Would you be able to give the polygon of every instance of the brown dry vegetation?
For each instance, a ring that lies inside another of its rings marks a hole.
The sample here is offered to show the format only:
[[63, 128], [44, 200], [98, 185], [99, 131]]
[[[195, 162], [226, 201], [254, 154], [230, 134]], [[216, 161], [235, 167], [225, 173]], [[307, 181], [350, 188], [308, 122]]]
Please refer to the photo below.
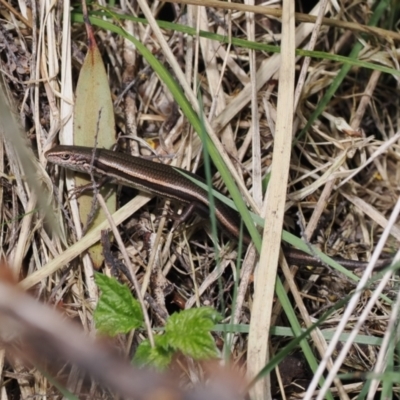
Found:
[[[164, 64], [182, 87], [177, 68], [183, 72], [188, 87], [201, 90], [202, 112], [211, 125], [241, 184], [243, 197], [253, 211], [265, 216], [263, 178], [274, 171], [288, 171], [288, 183], [269, 185], [268, 190], [287, 189], [286, 201], [278, 201], [277, 209], [285, 213], [282, 228], [321, 248], [328, 255], [368, 261], [385, 229], [390, 233], [383, 252], [395, 254], [400, 238], [400, 226], [387, 223], [399, 197], [399, 107], [398, 72], [400, 36], [397, 31], [400, 8], [394, 3], [382, 9], [375, 30], [366, 27], [383, 2], [376, 1], [372, 10], [365, 2], [345, 0], [328, 4], [322, 24], [304, 24], [311, 2], [297, 1], [295, 44], [288, 41], [288, 50], [307, 49], [348, 57], [360, 45], [353, 58], [393, 70], [389, 72], [346, 64], [328, 55], [308, 58], [299, 55], [294, 66], [295, 88], [278, 73], [285, 68], [279, 54], [193, 36], [169, 29], [161, 29], [169, 50], [160, 45], [155, 26], [120, 20], [112, 20], [132, 34]], [[66, 2], [56, 1], [51, 9], [46, 2], [0, 1], [0, 65], [2, 88], [40, 166], [40, 191], [28, 185], [17, 158], [25, 156], [14, 150], [5, 121], [6, 108], [0, 109], [0, 167], [1, 171], [0, 206], [2, 255], [25, 288], [32, 288], [32, 295], [56, 307], [94, 336], [92, 312], [98, 298], [90, 261], [81, 257], [88, 245], [82, 242], [70, 216], [70, 203], [61, 172], [47, 165], [43, 153], [72, 131], [70, 103], [87, 49], [87, 35], [83, 24], [65, 19]], [[162, 327], [167, 316], [188, 306], [210, 305], [223, 313], [226, 321], [244, 325], [264, 318], [264, 311], [272, 309], [271, 326], [289, 326], [288, 319], [274, 294], [274, 278], [264, 281], [264, 274], [253, 271], [258, 259], [251, 251], [238, 262], [245, 274], [240, 281], [237, 272], [237, 245], [221, 237], [220, 266], [216, 267], [214, 248], [201, 219], [192, 218], [187, 225], [171, 232], [173, 221], [161, 217], [162, 211], [179, 210], [179, 204], [167, 204], [161, 199], [153, 199], [120, 224], [119, 228], [140, 285], [145, 286], [152, 327]], [[118, 144], [125, 151], [149, 155], [151, 146], [161, 161], [202, 173], [203, 155], [198, 137], [162, 81], [130, 42], [115, 34], [95, 26], [96, 38], [107, 72], [115, 110]], [[148, 2], [154, 17], [231, 38], [247, 40], [278, 47], [283, 39], [280, 2], [270, 4], [271, 10], [239, 4], [202, 1], [206, 8], [175, 1], [171, 3]], [[327, 266], [316, 270], [287, 266], [281, 258], [278, 274], [284, 283], [301, 327], [305, 327], [355, 289], [357, 282]], [[2, 399], [41, 396], [61, 397], [60, 392], [36, 369], [22, 364], [19, 352], [6, 356], [0, 353], [2, 372]], [[332, 393], [339, 398], [351, 398], [362, 391], [365, 377], [361, 373], [373, 371], [386, 350], [374, 344], [353, 344], [341, 362], [340, 372], [358, 372], [350, 379], [331, 383]], [[387, 297], [376, 299], [358, 330], [359, 337], [382, 338], [396, 326], [397, 277], [390, 274], [379, 292]], [[299, 346], [283, 361], [278, 378], [273, 377], [271, 392], [279, 397], [284, 390], [289, 398], [303, 398], [313, 375]], [[83, 378], [75, 368], [56, 366], [51, 372], [80, 398], [111, 398], [109, 394]], [[190, 360], [176, 360], [172, 376], [183, 388], [205, 379], [203, 367]], [[352, 331], [379, 285], [379, 280], [361, 293], [345, 325], [345, 332]], [[247, 334], [236, 334], [231, 347], [231, 359], [244, 373], [250, 345]], [[145, 331], [115, 338], [111, 343], [120, 353], [132, 355]], [[118, 1], [113, 12], [144, 17], [140, 4]], [[345, 307], [339, 307], [319, 328], [334, 331], [344, 317]], [[314, 335], [309, 342], [318, 362], [326, 354], [328, 343]], [[289, 338], [272, 334], [269, 349], [271, 357], [287, 344]], [[292, 146], [291, 157], [272, 157], [277, 136], [286, 150]], [[295, 104], [294, 114], [280, 104], [279, 86]], [[269, 299], [268, 305], [254, 298], [254, 278]], [[262, 251], [260, 264], [273, 269], [271, 249]], [[281, 235], [265, 230], [263, 244], [275, 243]], [[124, 189], [119, 194], [119, 206], [128, 202], [134, 193]], [[239, 298], [233, 307], [233, 288], [236, 277], [240, 285]], [[226, 193], [222, 180], [213, 167], [215, 185]], [[46, 226], [43, 212], [37, 210], [45, 203], [51, 216]], [[268, 341], [268, 334], [253, 333], [256, 341]], [[222, 334], [214, 333], [220, 349], [225, 339]], [[342, 341], [335, 346], [334, 361], [343, 346]], [[55, 197], [40, 196], [46, 186]], [[120, 259], [118, 247], [112, 247], [113, 256]], [[246, 22], [246, 9], [255, 20]], [[71, 71], [71, 82], [61, 70]], [[340, 73], [344, 78], [332, 89]], [[65, 250], [78, 241], [72, 253]], [[398, 380], [393, 389], [393, 396], [399, 389]], [[333, 95], [322, 103], [330, 89]], [[96, 3], [91, 10], [101, 10]], [[325, 6], [322, 0], [314, 6]]]

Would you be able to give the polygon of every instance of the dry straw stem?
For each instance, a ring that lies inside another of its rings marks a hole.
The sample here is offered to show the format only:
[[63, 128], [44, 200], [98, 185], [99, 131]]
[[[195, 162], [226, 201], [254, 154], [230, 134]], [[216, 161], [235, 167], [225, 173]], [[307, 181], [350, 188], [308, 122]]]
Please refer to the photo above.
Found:
[[127, 251], [119, 233], [117, 226], [107, 207], [107, 205], [103, 197], [98, 192], [97, 197], [100, 205], [104, 212], [108, 222], [114, 235], [124, 259], [126, 266], [130, 272], [130, 279], [132, 280], [136, 293], [136, 295], [140, 303], [142, 310], [149, 339], [152, 347], [154, 347], [154, 340], [152, 332], [151, 325], [149, 317], [146, 306], [144, 302], [142, 291], [136, 277], [134, 269], [129, 257]]
[[[24, 206], [25, 215], [23, 220], [22, 229], [17, 244], [11, 253], [11, 258], [13, 262], [18, 262], [18, 264], [13, 264], [15, 277], [19, 277], [21, 265], [21, 261], [27, 253], [29, 240], [27, 240], [32, 238], [32, 230], [28, 228], [31, 225], [33, 212], [38, 202], [42, 210], [46, 211], [45, 215], [51, 226], [55, 231], [57, 228], [54, 222], [54, 217], [49, 209], [48, 190], [51, 186], [44, 170], [38, 163], [32, 151], [29, 147], [23, 132], [19, 125], [14, 119], [15, 115], [9, 106], [12, 101], [8, 103], [4, 95], [1, 85], [0, 86], [0, 132], [4, 139], [3, 144], [9, 156], [12, 155], [10, 159], [11, 169], [16, 179], [18, 192], [21, 201]], [[24, 186], [23, 177], [29, 182], [29, 187]], [[43, 190], [41, 186], [41, 182], [46, 183], [47, 190]], [[31, 196], [31, 190], [35, 193]]]
[[[319, 366], [306, 393], [305, 400], [311, 400], [314, 395], [314, 391], [318, 384], [320, 378], [324, 372], [326, 366], [336, 349], [340, 335], [346, 327], [355, 309], [373, 270], [375, 264], [389, 235], [390, 229], [398, 218], [400, 213], [400, 197], [395, 206], [388, 222], [388, 226], [383, 233], [373, 255], [358, 284], [357, 289], [350, 300], [340, 321], [336, 329], [335, 333]], [[369, 299], [351, 332], [350, 336], [344, 344], [329, 373], [323, 386], [317, 396], [317, 400], [321, 400], [325, 398], [326, 393], [348, 354], [351, 346], [356, 336], [366, 321], [372, 309], [379, 300], [379, 298], [388, 282], [393, 276], [393, 271], [388, 269]], [[400, 250], [396, 255], [394, 262], [400, 261]]]
[[[319, 36], [322, 22], [325, 11], [329, 0], [320, 1], [321, 5], [320, 10], [316, 19], [314, 28], [309, 42], [305, 49], [309, 50], [314, 50], [317, 40]], [[305, 81], [311, 61], [311, 57], [305, 57], [302, 65], [300, 74], [297, 83], [295, 92], [294, 109], [296, 110], [298, 106], [301, 94], [302, 94]]]
[[[263, 198], [262, 193], [262, 175], [261, 158], [260, 133], [258, 97], [258, 91], [256, 88], [257, 73], [256, 75], [256, 52], [250, 48], [249, 53], [249, 67], [251, 91], [251, 127], [250, 131], [252, 136], [252, 175], [253, 180], [252, 191], [253, 197], [258, 206], [261, 207]], [[256, 15], [253, 13], [246, 13], [247, 37], [249, 41], [255, 41], [255, 23]], [[254, 0], [245, 2], [250, 5], [254, 5]]]
[[[290, 292], [293, 296], [295, 304], [299, 311], [304, 322], [305, 327], [308, 328], [313, 324], [313, 322], [296, 284], [294, 280], [294, 277], [285, 259], [281, 257], [280, 264], [288, 286]], [[319, 354], [320, 358], [322, 358], [326, 355], [327, 343], [319, 329], [315, 329], [311, 334], [312, 341], [316, 348]], [[340, 394], [340, 398], [344, 399], [348, 398], [342, 383], [339, 379], [333, 379], [335, 386]], [[328, 358], [327, 361], [327, 367], [330, 371], [333, 365], [332, 359]]]
[[[377, 361], [372, 372], [377, 375], [384, 374], [387, 367], [391, 343], [393, 342], [393, 332], [396, 332], [398, 325], [398, 318], [400, 311], [400, 292], [398, 292], [396, 301], [392, 309], [388, 326], [388, 329], [386, 330], [382, 345], [379, 351]], [[367, 400], [372, 400], [376, 398], [378, 389], [380, 384], [381, 383], [379, 379], [373, 379], [369, 390]]]
[[[266, 205], [265, 220], [269, 222], [264, 226], [263, 244], [260, 256], [260, 261], [256, 271], [255, 282], [254, 300], [251, 317], [247, 360], [248, 374], [252, 378], [262, 369], [268, 360], [268, 349], [271, 313], [273, 305], [274, 291], [280, 247], [285, 204], [286, 200], [286, 186], [289, 172], [292, 134], [293, 129], [294, 93], [295, 48], [294, 3], [290, 0], [285, 0], [283, 4], [282, 33], [282, 59], [280, 67], [277, 112], [277, 116], [271, 176], [266, 198]], [[271, 397], [271, 387], [268, 378], [258, 382], [251, 393], [254, 399], [266, 399]]]
[[[242, 89], [238, 95], [234, 97], [224, 111], [220, 114], [212, 121], [212, 125], [217, 132], [239, 114], [249, 102], [253, 88], [251, 82], [248, 82]], [[281, 54], [273, 54], [271, 57], [265, 58], [262, 61], [258, 69], [256, 76], [256, 88], [258, 91], [276, 75], [280, 68], [281, 62]], [[308, 24], [302, 24], [296, 29], [295, 40], [295, 46], [298, 47], [310, 34], [315, 26]], [[320, 9], [319, 3], [311, 10], [310, 14], [317, 15]]]
[[[63, 1], [62, 28], [61, 57], [61, 61], [60, 100], [59, 108], [60, 120], [60, 126], [59, 139], [60, 143], [70, 145], [74, 144], [74, 128], [73, 123], [74, 101], [74, 89], [72, 75], [71, 35], [71, 24], [70, 1]], [[87, 252], [82, 258], [85, 287], [93, 304], [98, 300], [98, 293], [93, 276], [93, 264]], [[82, 238], [82, 228], [78, 205], [76, 197], [69, 198], [69, 205], [76, 234], [78, 239]], [[50, 149], [56, 139], [55, 135], [59, 132], [56, 126], [53, 131], [46, 140], [44, 147], [44, 152]], [[75, 180], [72, 173], [66, 173], [65, 178], [65, 184], [68, 191], [73, 190], [75, 186]], [[56, 58], [54, 62], [58, 64], [58, 53], [53, 53]]]
[[[282, 18], [282, 10], [263, 6], [258, 6], [214, 0], [164, 0], [167, 2], [172, 3], [198, 5], [198, 6], [211, 7], [234, 11], [250, 12], [256, 14], [260, 14], [278, 18]], [[348, 30], [355, 32], [366, 33], [379, 36], [386, 39], [400, 40], [400, 34], [396, 32], [383, 29], [376, 27], [363, 25], [356, 23], [327, 18], [322, 18], [322, 24], [325, 25]], [[295, 13], [295, 18], [296, 22], [312, 23], [316, 22], [317, 17], [309, 14]]]
[[[65, 266], [69, 262], [85, 251], [89, 247], [100, 240], [101, 231], [109, 228], [108, 222], [104, 221], [103, 223], [87, 234], [81, 239], [75, 243], [58, 256], [50, 261], [40, 269], [31, 274], [19, 283], [22, 288], [27, 289], [39, 283], [43, 280], [52, 275], [57, 271]], [[113, 219], [116, 225], [120, 224], [132, 215], [136, 211], [145, 205], [150, 199], [148, 196], [143, 195], [141, 196], [137, 196], [132, 200], [113, 214]]]
[[28, 28], [32, 29], [32, 25], [30, 21], [27, 19], [20, 13], [11, 5], [5, 0], [0, 0], [0, 3], [9, 11], [19, 20], [23, 22]]

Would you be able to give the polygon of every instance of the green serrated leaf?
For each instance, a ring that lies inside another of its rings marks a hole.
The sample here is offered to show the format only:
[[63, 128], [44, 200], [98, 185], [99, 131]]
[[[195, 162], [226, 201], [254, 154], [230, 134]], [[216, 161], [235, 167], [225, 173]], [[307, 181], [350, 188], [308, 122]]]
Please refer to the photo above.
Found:
[[174, 350], [179, 351], [195, 359], [203, 359], [217, 357], [218, 353], [214, 340], [210, 333], [215, 323], [219, 321], [222, 317], [214, 309], [207, 307], [187, 310], [172, 315], [168, 320], [165, 327], [166, 335], [168, 343]]
[[126, 333], [133, 329], [137, 328], [143, 325], [143, 316], [140, 304], [132, 295], [128, 287], [119, 283], [116, 279], [108, 277], [102, 274], [96, 273], [95, 280], [102, 292], [97, 306], [94, 312], [94, 317], [97, 329], [101, 332], [114, 337], [117, 333]]
[[134, 359], [134, 363], [140, 366], [151, 365], [159, 369], [165, 369], [171, 362], [173, 354], [173, 349], [167, 344], [166, 334], [161, 336], [154, 336], [155, 344], [154, 348], [151, 347], [149, 340], [145, 340], [141, 342], [136, 351]]

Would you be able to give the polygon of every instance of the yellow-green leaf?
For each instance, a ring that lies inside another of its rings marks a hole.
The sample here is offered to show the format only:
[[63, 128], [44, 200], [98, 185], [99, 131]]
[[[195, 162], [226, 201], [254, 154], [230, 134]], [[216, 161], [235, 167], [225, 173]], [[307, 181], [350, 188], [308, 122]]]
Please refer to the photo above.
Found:
[[[74, 144], [77, 145], [110, 149], [115, 142], [115, 124], [113, 106], [109, 86], [108, 79], [101, 56], [93, 36], [91, 29], [89, 29], [89, 45], [88, 52], [81, 70], [76, 90], [76, 97], [74, 119]], [[92, 193], [81, 195], [78, 200], [81, 219], [84, 227], [92, 207]], [[94, 245], [89, 249], [89, 253], [96, 268], [100, 267], [103, 261], [100, 245]], [[107, 198], [107, 205], [110, 212], [114, 212], [116, 208], [116, 195], [113, 194]], [[105, 218], [105, 217], [100, 209], [96, 214], [91, 227], [99, 225]], [[76, 185], [79, 186], [90, 183], [90, 178], [78, 176], [76, 179]], [[100, 192], [105, 196], [109, 193], [112, 187], [111, 185], [102, 185]]]

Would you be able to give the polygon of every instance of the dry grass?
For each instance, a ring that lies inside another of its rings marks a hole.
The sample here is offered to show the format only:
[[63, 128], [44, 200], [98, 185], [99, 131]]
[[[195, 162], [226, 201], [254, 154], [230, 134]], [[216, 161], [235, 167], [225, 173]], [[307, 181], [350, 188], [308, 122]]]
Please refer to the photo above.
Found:
[[[315, 24], [304, 23], [308, 9], [296, 17], [295, 47], [347, 56], [361, 43], [356, 59], [393, 69], [392, 74], [348, 65], [327, 57], [295, 58], [295, 86], [287, 86], [295, 95], [293, 119], [289, 106], [278, 114], [278, 88], [283, 85], [281, 55], [181, 33], [177, 30], [159, 29], [148, 15], [149, 25], [124, 20], [114, 21], [141, 41], [171, 72], [196, 110], [198, 106], [196, 89], [200, 87], [206, 127], [252, 210], [261, 215], [266, 208], [264, 177], [275, 168], [288, 168], [289, 182], [282, 178], [282, 187], [271, 179], [270, 195], [287, 186], [287, 199], [277, 201], [284, 215], [283, 227], [329, 254], [357, 260], [369, 260], [378, 241], [386, 232], [385, 252], [395, 253], [400, 239], [400, 225], [388, 221], [398, 199], [399, 157], [398, 34], [395, 29], [400, 9], [386, 7], [373, 30], [367, 27], [373, 13], [364, 2], [343, 1], [325, 6], [323, 0], [316, 4]], [[77, 79], [87, 49], [84, 25], [67, 19], [68, 2], [32, 4], [0, 1], [0, 65], [2, 87], [39, 163], [27, 153], [20, 153], [16, 128], [6, 117], [11, 115], [4, 107], [0, 111], [0, 128], [4, 138], [0, 146], [2, 254], [25, 289], [30, 287], [34, 296], [62, 310], [67, 317], [79, 323], [91, 335], [95, 335], [92, 313], [98, 298], [90, 260], [82, 261], [81, 254], [100, 237], [100, 228], [82, 238], [70, 218], [71, 207], [62, 178], [45, 162], [44, 151], [73, 133], [71, 113]], [[261, 275], [252, 275], [257, 260], [253, 248], [240, 263], [243, 275], [238, 279], [236, 244], [220, 247], [220, 266], [201, 219], [193, 219], [187, 227], [171, 232], [172, 222], [160, 217], [162, 207], [178, 210], [179, 205], [165, 205], [162, 199], [137, 198], [127, 204], [133, 193], [123, 190], [115, 219], [148, 303], [153, 328], [162, 326], [166, 316], [187, 306], [210, 305], [223, 312], [227, 322], [246, 324], [262, 318], [262, 311], [272, 310], [271, 326], [289, 326], [279, 301], [274, 304], [274, 278], [261, 282]], [[196, 171], [203, 160], [200, 140], [175, 103], [171, 93], [128, 39], [96, 27], [96, 37], [107, 71], [116, 114], [118, 142], [126, 151], [148, 155], [155, 152], [162, 161]], [[307, 326], [351, 292], [358, 293], [352, 310], [340, 306], [320, 327], [321, 331], [335, 330], [341, 322], [346, 333], [357, 327], [357, 334], [382, 338], [396, 327], [397, 277], [390, 273], [366, 290], [356, 292], [357, 282], [329, 268], [314, 270], [290, 267], [280, 258], [278, 273], [292, 302], [300, 326]], [[190, 1], [148, 4], [155, 19], [169, 19], [182, 25], [236, 39], [241, 38], [272, 46], [282, 44], [281, 5], [274, 3], [262, 15], [258, 6], [213, 1], [209, 8], [199, 7]], [[3, 398], [25, 398], [37, 395], [61, 397], [57, 389], [37, 371], [24, 366], [15, 354], [7, 358], [0, 352], [3, 379]], [[302, 351], [298, 349], [281, 364], [280, 390], [274, 377], [269, 392], [285, 391], [288, 398], [303, 398], [313, 376]], [[372, 372], [383, 358], [394, 359], [383, 345], [353, 344], [340, 361], [340, 372]], [[111, 395], [90, 384], [74, 368], [52, 371], [78, 397], [107, 398]], [[178, 360], [172, 369], [177, 381], [188, 386], [203, 378], [203, 368], [190, 360]], [[352, 398], [365, 388], [363, 375], [358, 374], [349, 381], [335, 379], [331, 386], [334, 397]], [[249, 335], [237, 333], [231, 343], [231, 360], [245, 371]], [[131, 355], [145, 333], [136, 333], [114, 339], [113, 343], [120, 351]], [[309, 342], [318, 361], [328, 353], [329, 342], [316, 330]], [[272, 159], [272, 151], [281, 134], [288, 145], [294, 140], [291, 156]], [[21, 165], [31, 171], [36, 167], [43, 187], [54, 189], [54, 199], [32, 186], [28, 171], [22, 172]], [[114, 12], [146, 16], [145, 4], [133, 7], [123, 2]], [[255, 300], [253, 278], [271, 297], [271, 305]], [[288, 340], [273, 335], [269, 347], [270, 358], [285, 346]], [[277, 262], [277, 253], [261, 264], [271, 270]], [[344, 344], [332, 345], [334, 362]], [[276, 250], [272, 245], [266, 228], [264, 244]], [[235, 281], [239, 286], [238, 299], [232, 297]], [[220, 177], [216, 174], [214, 184], [224, 190]], [[257, 367], [266, 360], [251, 360]], [[342, 72], [343, 80], [332, 87]], [[335, 370], [328, 358], [326, 368]], [[391, 390], [398, 393], [399, 381]], [[223, 334], [217, 341], [222, 349]], [[246, 20], [246, 10], [254, 19]], [[363, 323], [356, 327], [364, 312]], [[356, 273], [365, 278], [364, 270]], [[280, 238], [274, 230], [272, 238]]]

